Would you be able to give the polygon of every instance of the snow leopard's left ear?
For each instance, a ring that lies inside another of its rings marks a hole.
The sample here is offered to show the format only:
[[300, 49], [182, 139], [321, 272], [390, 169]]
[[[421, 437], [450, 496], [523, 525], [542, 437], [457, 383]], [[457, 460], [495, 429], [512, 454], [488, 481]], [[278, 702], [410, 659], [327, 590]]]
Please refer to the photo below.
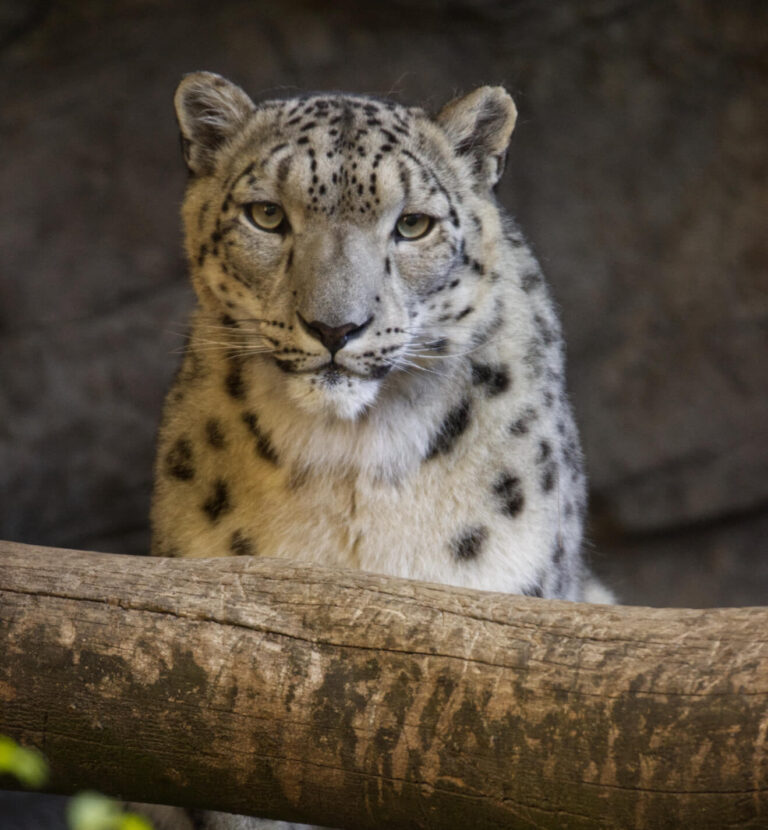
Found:
[[186, 164], [193, 175], [203, 175], [212, 172], [217, 152], [246, 122], [254, 110], [254, 106], [250, 98], [237, 86], [219, 75], [208, 72], [196, 72], [185, 76], [177, 88], [174, 99], [176, 114], [181, 134], [182, 148]]
[[439, 113], [436, 120], [447, 135], [457, 154], [469, 156], [480, 183], [490, 189], [496, 185], [503, 172], [508, 145], [517, 117], [517, 111], [511, 96], [501, 87], [483, 86], [465, 96], [449, 102]]

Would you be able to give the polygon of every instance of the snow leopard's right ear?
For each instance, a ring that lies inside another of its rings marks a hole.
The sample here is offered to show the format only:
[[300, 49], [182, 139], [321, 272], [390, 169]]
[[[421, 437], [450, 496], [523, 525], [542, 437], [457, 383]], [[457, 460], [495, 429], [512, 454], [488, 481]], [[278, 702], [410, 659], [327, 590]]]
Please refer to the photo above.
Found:
[[184, 77], [177, 89], [174, 100], [176, 114], [181, 134], [182, 149], [187, 166], [193, 175], [204, 175], [212, 171], [217, 152], [246, 122], [255, 108], [250, 98], [237, 86], [217, 74], [208, 72], [195, 72]]
[[481, 186], [491, 189], [497, 184], [503, 171], [510, 137], [516, 123], [517, 111], [511, 96], [501, 87], [483, 86], [464, 96], [448, 103], [438, 114], [436, 120], [445, 132], [457, 155], [466, 157], [470, 162]]

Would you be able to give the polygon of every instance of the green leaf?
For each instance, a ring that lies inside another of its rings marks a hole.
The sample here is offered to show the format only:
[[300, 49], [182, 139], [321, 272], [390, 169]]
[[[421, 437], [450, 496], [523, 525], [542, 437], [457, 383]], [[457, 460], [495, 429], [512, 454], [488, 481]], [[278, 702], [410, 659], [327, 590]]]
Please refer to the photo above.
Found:
[[117, 816], [117, 805], [112, 799], [95, 792], [86, 791], [75, 795], [67, 804], [67, 819], [71, 830], [114, 830]]
[[48, 778], [48, 765], [41, 753], [34, 749], [23, 748], [10, 738], [6, 736], [0, 736], [0, 773], [8, 773], [14, 776], [24, 785], [31, 788], [40, 788]]
[[118, 825], [118, 830], [153, 830], [152, 825], [147, 819], [137, 814], [131, 813], [125, 813], [120, 817], [120, 821]]
[[75, 796], [69, 801], [67, 808], [67, 820], [71, 830], [152, 830], [152, 825], [148, 820], [134, 813], [123, 813], [118, 802], [99, 793], [86, 791]]

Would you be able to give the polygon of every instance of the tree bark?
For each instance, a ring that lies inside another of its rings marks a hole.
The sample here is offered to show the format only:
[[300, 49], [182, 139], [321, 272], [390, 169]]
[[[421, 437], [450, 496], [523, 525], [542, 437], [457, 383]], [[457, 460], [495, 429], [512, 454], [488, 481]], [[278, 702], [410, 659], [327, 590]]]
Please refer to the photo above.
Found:
[[460, 589], [269, 559], [170, 560], [76, 552], [0, 543], [0, 732], [43, 750], [53, 767], [52, 791], [69, 792], [88, 787], [130, 799], [182, 804], [352, 828], [749, 828], [768, 827], [768, 608], [697, 610], [593, 606]]

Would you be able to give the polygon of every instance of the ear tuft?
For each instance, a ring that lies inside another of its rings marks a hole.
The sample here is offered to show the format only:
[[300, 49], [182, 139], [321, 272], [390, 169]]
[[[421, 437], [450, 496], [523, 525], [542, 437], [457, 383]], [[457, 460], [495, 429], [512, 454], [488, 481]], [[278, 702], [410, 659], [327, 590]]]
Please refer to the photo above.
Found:
[[465, 96], [449, 102], [439, 113], [436, 120], [443, 129], [457, 154], [469, 156], [480, 183], [489, 189], [495, 186], [502, 174], [508, 145], [517, 117], [517, 111], [511, 96], [501, 87], [483, 86]]
[[181, 134], [182, 146], [186, 163], [192, 175], [204, 175], [212, 171], [217, 152], [235, 132], [243, 126], [255, 108], [252, 101], [239, 87], [220, 76], [209, 72], [195, 72], [184, 77], [177, 89], [174, 99], [176, 114]]

